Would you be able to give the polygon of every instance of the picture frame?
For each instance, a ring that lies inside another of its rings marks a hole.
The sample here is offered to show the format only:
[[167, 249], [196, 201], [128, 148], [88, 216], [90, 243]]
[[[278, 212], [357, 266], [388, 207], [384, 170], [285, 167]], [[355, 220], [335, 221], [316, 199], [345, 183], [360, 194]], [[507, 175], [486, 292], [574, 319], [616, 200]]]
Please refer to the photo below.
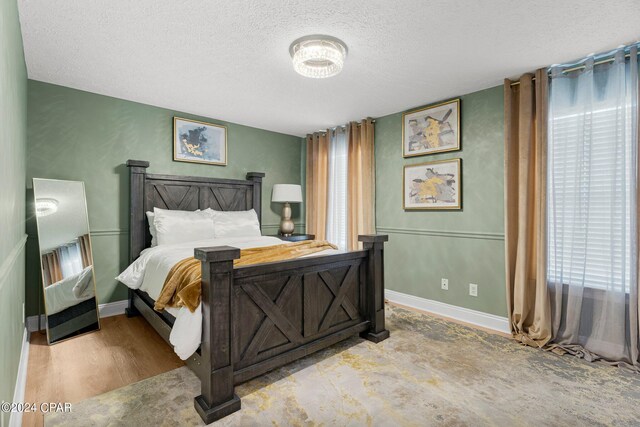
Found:
[[217, 165], [227, 165], [227, 130], [226, 126], [220, 125], [189, 119], [174, 117], [173, 124], [173, 160], [176, 161]]
[[404, 158], [460, 150], [461, 146], [460, 119], [460, 97], [451, 100], [431, 105], [415, 110], [402, 113], [402, 145]]
[[462, 210], [462, 162], [460, 158], [441, 160], [403, 166], [403, 210]]

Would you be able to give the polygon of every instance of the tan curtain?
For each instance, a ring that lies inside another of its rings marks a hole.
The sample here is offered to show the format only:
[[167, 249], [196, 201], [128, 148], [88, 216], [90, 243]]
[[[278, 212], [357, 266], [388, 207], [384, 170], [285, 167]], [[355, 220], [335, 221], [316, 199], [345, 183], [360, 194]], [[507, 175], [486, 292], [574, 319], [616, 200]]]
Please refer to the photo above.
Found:
[[352, 121], [349, 126], [348, 141], [348, 180], [347, 245], [348, 251], [357, 249], [362, 245], [358, 240], [358, 234], [373, 234], [375, 230], [375, 167], [374, 144], [374, 124], [370, 117], [358, 123]]
[[58, 255], [56, 251], [54, 251], [42, 255], [43, 280], [45, 287], [57, 282], [63, 279], [61, 267]]
[[308, 234], [314, 234], [317, 240], [326, 240], [327, 209], [328, 196], [327, 191], [328, 185], [328, 169], [329, 137], [329, 133], [316, 133], [307, 136], [306, 186], [306, 229]]
[[513, 81], [505, 80], [504, 87], [505, 121], [505, 239], [508, 312], [513, 337], [528, 345], [541, 347], [548, 343], [552, 337], [551, 311], [546, 276], [546, 201], [547, 95], [548, 79], [546, 70], [541, 69], [536, 72], [535, 82], [531, 74], [523, 75], [518, 85], [512, 85]]
[[89, 234], [86, 234], [78, 237], [78, 242], [81, 256], [82, 260], [82, 265], [84, 269], [92, 264], [92, 258], [91, 251]]

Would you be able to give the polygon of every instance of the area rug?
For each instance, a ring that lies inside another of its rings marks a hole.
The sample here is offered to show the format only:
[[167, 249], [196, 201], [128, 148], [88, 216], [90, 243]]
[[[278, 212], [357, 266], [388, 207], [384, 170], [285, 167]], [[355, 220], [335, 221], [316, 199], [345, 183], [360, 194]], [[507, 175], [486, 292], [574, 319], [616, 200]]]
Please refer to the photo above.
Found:
[[[497, 426], [640, 425], [640, 375], [598, 363], [592, 364], [568, 355], [562, 356], [522, 346], [507, 338], [394, 306], [387, 306], [387, 325], [392, 337], [382, 343], [374, 344], [356, 337], [238, 386], [236, 390], [242, 401], [242, 410], [214, 423], [221, 426], [294, 425], [361, 426], [431, 425], [462, 426], [493, 425]], [[74, 404], [71, 412], [45, 415], [45, 426], [195, 426], [203, 424], [193, 407], [193, 397], [199, 394], [199, 381], [188, 368], [183, 367]]]

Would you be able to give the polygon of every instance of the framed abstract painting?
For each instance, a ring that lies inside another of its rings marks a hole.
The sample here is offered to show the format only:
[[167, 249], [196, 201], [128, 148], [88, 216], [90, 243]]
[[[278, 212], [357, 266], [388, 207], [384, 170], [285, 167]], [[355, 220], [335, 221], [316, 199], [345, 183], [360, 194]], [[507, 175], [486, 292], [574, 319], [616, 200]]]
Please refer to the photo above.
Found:
[[227, 130], [225, 126], [202, 122], [193, 120], [174, 117], [174, 160], [177, 161], [201, 163], [217, 165], [227, 165]]
[[461, 159], [457, 158], [412, 165], [405, 165], [403, 173], [403, 209], [408, 210], [460, 210], [462, 206], [462, 193]]
[[402, 131], [403, 157], [409, 157], [460, 150], [460, 98], [404, 113], [402, 117], [403, 122]]

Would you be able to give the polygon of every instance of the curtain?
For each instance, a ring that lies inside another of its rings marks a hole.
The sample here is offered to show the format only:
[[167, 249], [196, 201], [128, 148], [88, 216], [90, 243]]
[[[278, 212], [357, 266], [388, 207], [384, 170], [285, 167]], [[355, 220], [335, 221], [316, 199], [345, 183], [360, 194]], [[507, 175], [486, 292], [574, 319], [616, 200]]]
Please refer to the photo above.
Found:
[[328, 162], [329, 156], [329, 136], [325, 133], [318, 132], [307, 136], [306, 186], [306, 229], [308, 234], [314, 234], [316, 239], [321, 240], [326, 240], [327, 213], [328, 197], [328, 180], [329, 166]]
[[45, 287], [55, 283], [65, 278], [78, 273], [88, 266], [92, 265], [92, 259], [89, 235], [86, 234], [67, 244], [60, 246], [48, 253], [42, 254], [42, 266], [44, 277]]
[[536, 72], [535, 81], [532, 74], [524, 75], [515, 86], [511, 80], [505, 80], [504, 89], [505, 119], [505, 253], [508, 314], [512, 333], [515, 339], [527, 345], [542, 347], [551, 340], [551, 319], [549, 293], [546, 281], [546, 189], [547, 121], [547, 71], [541, 69]]
[[92, 265], [92, 257], [89, 233], [79, 237], [78, 240], [83, 269], [91, 265]]
[[373, 234], [375, 230], [375, 172], [374, 139], [374, 124], [370, 117], [358, 123], [352, 121], [349, 126], [348, 141], [348, 208], [347, 221], [348, 227], [347, 248], [352, 251], [362, 246], [358, 239], [358, 234]]
[[339, 127], [334, 130], [328, 130], [326, 135], [329, 135], [329, 157], [328, 164], [329, 168], [328, 179], [328, 198], [327, 213], [326, 236], [327, 240], [337, 245], [339, 249], [347, 249], [348, 233], [347, 213], [348, 197], [348, 176], [350, 159], [347, 141], [349, 130]]
[[343, 127], [339, 127], [307, 136], [306, 214], [307, 232], [314, 235], [320, 240], [325, 239], [337, 245], [341, 249], [352, 250], [359, 249], [358, 234], [372, 234], [375, 230], [375, 193], [374, 122], [369, 118], [358, 123], [354, 121]]
[[625, 49], [619, 49], [613, 55], [614, 61], [597, 65], [593, 56], [583, 61], [584, 69], [565, 71], [577, 64], [551, 68], [549, 123], [549, 191], [548, 278], [551, 294], [554, 346], [589, 360], [603, 359], [640, 368], [638, 340], [638, 155], [638, 65], [637, 48], [632, 46], [629, 60], [625, 59]]
[[56, 251], [42, 254], [42, 262], [44, 286], [46, 287], [63, 279], [62, 272], [58, 256]]

